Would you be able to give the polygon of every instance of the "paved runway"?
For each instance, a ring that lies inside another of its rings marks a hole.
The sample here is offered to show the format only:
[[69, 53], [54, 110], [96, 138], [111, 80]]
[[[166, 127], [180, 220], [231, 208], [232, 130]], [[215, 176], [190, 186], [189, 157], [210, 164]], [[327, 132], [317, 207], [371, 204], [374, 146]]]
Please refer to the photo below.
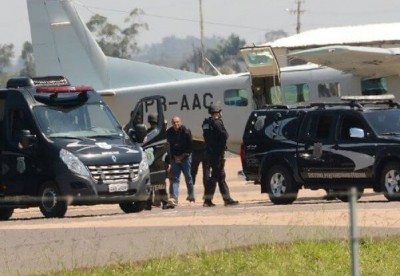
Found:
[[[0, 246], [0, 275], [24, 275], [34, 272], [43, 272], [53, 269], [58, 269], [102, 265], [112, 263], [135, 261], [175, 254], [180, 254], [202, 250], [213, 250], [269, 242], [289, 241], [295, 239], [316, 239], [347, 238], [349, 226], [349, 205], [339, 201], [326, 201], [322, 198], [325, 193], [321, 190], [315, 191], [301, 190], [297, 201], [290, 205], [278, 206], [270, 203], [266, 194], [260, 194], [260, 187], [246, 181], [236, 173], [240, 170], [240, 158], [228, 158], [227, 163], [227, 182], [231, 189], [232, 197], [240, 201], [240, 205], [232, 207], [224, 207], [218, 190], [215, 197], [216, 208], [203, 208], [201, 198], [203, 190], [199, 176], [195, 189], [198, 201], [192, 206], [185, 202], [186, 193], [185, 184], [181, 186], [180, 207], [170, 210], [162, 210], [158, 208], [136, 214], [124, 214], [117, 205], [107, 205], [70, 207], [64, 219], [44, 219], [37, 208], [23, 209], [17, 210], [10, 221], [0, 222], [0, 232], [2, 239]], [[389, 202], [381, 195], [367, 191], [357, 206], [358, 224], [361, 236], [382, 236], [400, 234], [400, 216], [397, 211], [399, 202]]]

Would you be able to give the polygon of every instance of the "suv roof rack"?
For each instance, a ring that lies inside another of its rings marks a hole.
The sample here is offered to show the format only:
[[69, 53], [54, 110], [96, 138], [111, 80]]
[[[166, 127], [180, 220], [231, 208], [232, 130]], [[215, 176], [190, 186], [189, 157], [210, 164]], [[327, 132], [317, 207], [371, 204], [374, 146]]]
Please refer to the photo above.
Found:
[[356, 96], [350, 95], [352, 96], [343, 96], [342, 95], [341, 100], [346, 101], [377, 101], [394, 100], [395, 98], [396, 97], [392, 94], [388, 94], [384, 95], [372, 95]]
[[271, 105], [267, 104], [262, 107], [262, 109], [301, 109], [308, 108], [311, 106], [308, 103], [304, 105], [300, 104], [287, 105], [281, 104], [273, 104]]
[[342, 96], [341, 99], [343, 101], [348, 102], [351, 104], [358, 104], [364, 107], [367, 105], [386, 105], [392, 108], [395, 107], [399, 108], [400, 104], [399, 103], [395, 101], [395, 96], [391, 94], [388, 94], [384, 95], [378, 95], [358, 96]]

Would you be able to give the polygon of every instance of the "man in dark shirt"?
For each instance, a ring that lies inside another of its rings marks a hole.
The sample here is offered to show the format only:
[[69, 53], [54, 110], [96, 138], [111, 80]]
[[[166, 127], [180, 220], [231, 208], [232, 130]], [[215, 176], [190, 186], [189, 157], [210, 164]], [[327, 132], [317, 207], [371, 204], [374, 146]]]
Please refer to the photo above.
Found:
[[191, 164], [192, 142], [192, 136], [190, 130], [181, 124], [181, 120], [178, 116], [174, 116], [171, 121], [172, 125], [173, 126], [168, 129], [166, 134], [170, 149], [170, 160], [171, 168], [173, 176], [173, 180], [171, 192], [172, 196], [176, 203], [178, 202], [179, 192], [179, 181], [181, 172], [183, 172], [185, 179], [188, 194], [187, 199], [190, 203], [195, 202], [195, 199], [193, 186], [193, 182], [191, 174]]
[[218, 183], [219, 189], [224, 201], [224, 206], [237, 205], [239, 201], [236, 201], [231, 198], [229, 189], [225, 180], [226, 177], [224, 168], [225, 164], [225, 157], [226, 143], [228, 138], [228, 134], [221, 119], [222, 118], [221, 107], [212, 103], [209, 109], [209, 113], [211, 117], [205, 119], [202, 126], [204, 139], [206, 144], [206, 152], [207, 162], [211, 171], [211, 176], [208, 180], [205, 186], [204, 199], [203, 207], [212, 207], [216, 205], [212, 201], [216, 187], [216, 183]]

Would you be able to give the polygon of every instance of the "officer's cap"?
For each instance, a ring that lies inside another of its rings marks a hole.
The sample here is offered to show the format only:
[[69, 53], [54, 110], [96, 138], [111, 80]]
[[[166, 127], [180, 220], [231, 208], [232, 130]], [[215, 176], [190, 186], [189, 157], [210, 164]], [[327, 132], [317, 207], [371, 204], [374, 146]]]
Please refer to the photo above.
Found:
[[222, 111], [222, 109], [220, 105], [216, 104], [211, 104], [208, 111], [209, 111], [209, 114], [218, 113]]

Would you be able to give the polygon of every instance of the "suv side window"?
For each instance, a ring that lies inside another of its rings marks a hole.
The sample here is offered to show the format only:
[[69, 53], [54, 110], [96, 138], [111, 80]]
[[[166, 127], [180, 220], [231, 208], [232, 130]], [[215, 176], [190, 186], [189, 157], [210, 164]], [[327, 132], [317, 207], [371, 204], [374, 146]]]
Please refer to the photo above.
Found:
[[313, 140], [317, 140], [322, 141], [327, 139], [331, 136], [332, 126], [334, 122], [334, 118], [333, 114], [316, 114], [311, 116], [311, 118], [309, 126], [309, 137]]
[[344, 115], [341, 121], [339, 135], [340, 135], [339, 139], [342, 140], [351, 140], [350, 133], [350, 129], [353, 128], [359, 128], [364, 130], [364, 133], [366, 130], [365, 125], [359, 117], [352, 115]]

